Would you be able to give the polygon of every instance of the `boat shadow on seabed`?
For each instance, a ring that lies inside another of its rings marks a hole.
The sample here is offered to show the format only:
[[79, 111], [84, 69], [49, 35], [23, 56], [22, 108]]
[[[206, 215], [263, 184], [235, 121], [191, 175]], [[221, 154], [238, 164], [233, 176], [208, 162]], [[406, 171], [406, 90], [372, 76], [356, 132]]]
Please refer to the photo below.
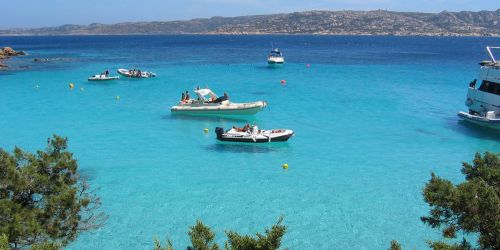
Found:
[[500, 141], [500, 131], [491, 128], [487, 128], [482, 126], [476, 125], [463, 120], [459, 120], [455, 122], [457, 123], [448, 123], [448, 126], [455, 131], [471, 137], [483, 139], [485, 140]]
[[269, 144], [265, 143], [263, 144], [259, 144], [236, 142], [216, 142], [216, 143], [203, 147], [208, 151], [222, 152], [235, 153], [247, 153], [251, 154], [262, 153], [267, 153], [276, 152], [280, 151], [280, 148], [287, 147], [289, 143], [285, 142], [278, 143], [281, 145], [273, 144]]
[[178, 114], [173, 114], [175, 115], [169, 115], [163, 116], [163, 119], [184, 120], [188, 121], [219, 122], [243, 123], [258, 123], [258, 119], [254, 117], [250, 116], [233, 117], [229, 116], [222, 117], [216, 116], [202, 116]]

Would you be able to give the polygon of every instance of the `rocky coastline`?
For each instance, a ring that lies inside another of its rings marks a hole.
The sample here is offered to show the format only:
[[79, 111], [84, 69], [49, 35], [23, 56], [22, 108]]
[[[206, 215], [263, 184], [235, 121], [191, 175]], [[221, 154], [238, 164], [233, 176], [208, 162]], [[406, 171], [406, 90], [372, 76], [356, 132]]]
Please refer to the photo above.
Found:
[[295, 12], [291, 13], [230, 17], [217, 17], [177, 21], [135, 22], [130, 22], [114, 24], [105, 24], [95, 23], [88, 25], [64, 25], [56, 27], [0, 30], [0, 36], [45, 35], [168, 35], [191, 34], [213, 34], [217, 35], [224, 34], [236, 35], [287, 34], [342, 35], [373, 35], [408, 36], [500, 36], [500, 9], [491, 11], [467, 11], [453, 12], [443, 11], [439, 13], [401, 12], [381, 10], [365, 11], [330, 11], [326, 10]]
[[0, 49], [0, 69], [8, 68], [8, 66], [3, 62], [6, 60], [12, 57], [28, 55], [27, 54], [25, 51], [15, 51], [13, 48], [9, 47], [2, 47], [4, 48]]

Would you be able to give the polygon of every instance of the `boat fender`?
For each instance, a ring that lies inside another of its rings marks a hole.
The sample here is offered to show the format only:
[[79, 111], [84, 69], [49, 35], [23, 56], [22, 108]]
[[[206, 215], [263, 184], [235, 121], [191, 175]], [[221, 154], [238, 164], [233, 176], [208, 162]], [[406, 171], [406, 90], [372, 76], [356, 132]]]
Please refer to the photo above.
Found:
[[467, 98], [466, 103], [465, 103], [467, 107], [468, 105], [468, 107], [473, 105], [474, 101], [470, 98]]

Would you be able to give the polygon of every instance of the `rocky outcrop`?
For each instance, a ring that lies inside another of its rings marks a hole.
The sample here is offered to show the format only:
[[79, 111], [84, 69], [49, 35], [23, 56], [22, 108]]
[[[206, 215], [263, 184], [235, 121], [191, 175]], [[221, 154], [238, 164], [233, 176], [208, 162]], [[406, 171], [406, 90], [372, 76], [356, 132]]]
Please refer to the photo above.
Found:
[[3, 60], [5, 60], [11, 57], [27, 55], [27, 53], [23, 51], [16, 51], [10, 47], [2, 47], [4, 48], [0, 49], [0, 69], [7, 68], [8, 66], [3, 63]]
[[6, 57], [19, 56], [26, 55], [26, 52], [22, 51], [16, 51], [10, 47], [3, 47], [0, 51], [0, 56]]

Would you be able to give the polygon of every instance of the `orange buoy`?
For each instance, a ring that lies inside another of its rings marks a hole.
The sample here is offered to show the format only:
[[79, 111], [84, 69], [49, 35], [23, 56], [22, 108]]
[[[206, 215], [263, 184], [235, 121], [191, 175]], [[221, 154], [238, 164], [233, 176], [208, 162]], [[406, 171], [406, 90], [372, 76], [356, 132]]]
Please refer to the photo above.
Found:
[[281, 84], [284, 85], [286, 84], [286, 80], [281, 80]]

